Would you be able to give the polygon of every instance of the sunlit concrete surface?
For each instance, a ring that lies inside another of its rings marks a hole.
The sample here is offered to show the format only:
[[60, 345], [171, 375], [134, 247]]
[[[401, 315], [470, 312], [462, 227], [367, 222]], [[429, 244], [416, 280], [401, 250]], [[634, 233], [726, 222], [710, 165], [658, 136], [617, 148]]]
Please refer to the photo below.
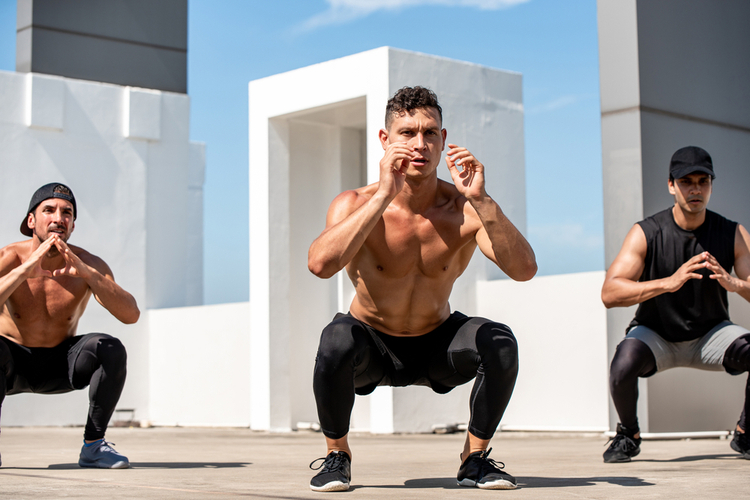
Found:
[[738, 458], [725, 439], [715, 439], [644, 442], [641, 454], [631, 464], [603, 464], [600, 458], [607, 438], [600, 434], [551, 434], [503, 433], [494, 439], [492, 457], [506, 463], [508, 471], [518, 477], [520, 488], [514, 491], [484, 491], [456, 486], [455, 476], [463, 435], [404, 434], [400, 435], [354, 435], [351, 440], [354, 452], [352, 489], [347, 493], [314, 493], [307, 488], [312, 474], [307, 465], [324, 452], [322, 435], [304, 432], [269, 434], [245, 429], [189, 428], [110, 429], [108, 436], [120, 451], [129, 456], [133, 467], [128, 470], [102, 470], [80, 469], [77, 464], [82, 428], [4, 428], [0, 440], [3, 466], [0, 470], [0, 499], [100, 498], [179, 499], [234, 498], [320, 499], [328, 497], [433, 499], [438, 498], [483, 498], [496, 497], [562, 499], [638, 499], [746, 498], [750, 461]]

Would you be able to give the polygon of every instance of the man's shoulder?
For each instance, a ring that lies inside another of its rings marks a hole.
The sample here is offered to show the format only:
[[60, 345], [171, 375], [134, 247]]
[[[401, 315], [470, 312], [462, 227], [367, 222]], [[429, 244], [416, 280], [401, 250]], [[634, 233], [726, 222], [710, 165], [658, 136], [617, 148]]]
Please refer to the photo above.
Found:
[[31, 240], [26, 240], [12, 243], [0, 249], [0, 268], [3, 268], [14, 263], [17, 265], [21, 264], [20, 256], [28, 252]]
[[441, 206], [453, 208], [463, 209], [463, 207], [467, 207], [472, 208], [466, 197], [461, 194], [453, 183], [447, 182], [441, 179], [438, 179], [438, 187], [444, 200]]
[[377, 185], [368, 185], [366, 186], [354, 189], [346, 190], [338, 194], [331, 203], [331, 208], [342, 209], [349, 209], [349, 211], [353, 211], [373, 196], [377, 189]]
[[673, 221], [672, 207], [663, 210], [655, 213], [638, 222], [638, 224], [642, 226], [645, 224], [653, 224], [662, 225], [669, 222]]
[[706, 218], [723, 224], [728, 224], [734, 226], [738, 224], [737, 222], [729, 219], [716, 212], [706, 209]]
[[85, 263], [89, 265], [98, 269], [102, 265], [106, 265], [103, 259], [93, 254], [81, 247], [76, 246], [68, 244], [68, 246], [73, 252], [77, 256]]
[[660, 233], [667, 228], [675, 224], [671, 208], [667, 208], [648, 217], [636, 223], [642, 229], [648, 241], [656, 234]]

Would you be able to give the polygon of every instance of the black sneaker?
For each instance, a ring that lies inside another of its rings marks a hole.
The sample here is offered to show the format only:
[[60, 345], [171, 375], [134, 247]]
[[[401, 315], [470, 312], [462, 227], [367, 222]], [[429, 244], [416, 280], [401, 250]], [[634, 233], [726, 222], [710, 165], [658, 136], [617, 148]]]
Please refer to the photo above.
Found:
[[[322, 468], [310, 481], [310, 486], [313, 491], [329, 492], [332, 491], [345, 491], [349, 489], [351, 477], [351, 460], [348, 454], [342, 451], [332, 451], [324, 458], [319, 458], [315, 460], [310, 464], [310, 468], [314, 470], [318, 470]], [[317, 467], [313, 467], [313, 464], [319, 460], [323, 460], [323, 463]]]
[[733, 439], [730, 444], [731, 448], [735, 451], [739, 453], [746, 459], [750, 460], [750, 438], [747, 433], [740, 433], [735, 430]]
[[604, 463], [621, 463], [630, 462], [632, 457], [637, 456], [640, 452], [639, 446], [641, 442], [641, 438], [634, 438], [633, 435], [639, 431], [632, 433], [618, 423], [617, 428], [617, 434], [607, 442], [612, 442], [603, 455]]
[[515, 478], [502, 470], [505, 466], [502, 462], [499, 463], [487, 457], [492, 449], [485, 451], [471, 453], [460, 467], [457, 477], [458, 485], [462, 486], [473, 487], [475, 486], [482, 489], [514, 489], [518, 486]]

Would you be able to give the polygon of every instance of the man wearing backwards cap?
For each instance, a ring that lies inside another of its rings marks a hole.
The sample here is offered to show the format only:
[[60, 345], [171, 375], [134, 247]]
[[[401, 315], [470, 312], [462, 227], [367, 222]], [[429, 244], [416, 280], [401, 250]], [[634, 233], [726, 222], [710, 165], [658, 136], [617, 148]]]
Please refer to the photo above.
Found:
[[[640, 305], [624, 339], [618, 346], [610, 369], [610, 389], [620, 420], [616, 434], [604, 455], [604, 462], [627, 462], [639, 453], [640, 435], [636, 413], [638, 377], [649, 377], [657, 372], [680, 366], [739, 374], [750, 370], [750, 331], [729, 321], [727, 292], [735, 292], [750, 302], [750, 235], [744, 227], [706, 209], [715, 176], [710, 155], [699, 147], [689, 146], [675, 152], [670, 163], [668, 187], [675, 200], [674, 206], [635, 224], [626, 237], [620, 252], [608, 270], [602, 290], [602, 300], [607, 308]], [[730, 447], [750, 460], [750, 440], [746, 433], [750, 411], [750, 378], [746, 387], [744, 407]], [[737, 277], [730, 276], [733, 266]]]
[[129, 468], [128, 459], [114, 450], [103, 438], [108, 424], [124, 385], [126, 373], [126, 355], [124, 347], [116, 338], [99, 332], [75, 337], [77, 325], [92, 294], [101, 305], [123, 323], [132, 324], [138, 320], [140, 312], [133, 296], [116, 284], [109, 266], [101, 259], [80, 248], [66, 244], [74, 229], [77, 210], [75, 197], [68, 187], [57, 182], [40, 187], [34, 194], [19, 230], [31, 240], [13, 243], [0, 250], [0, 404], [6, 395], [28, 392], [52, 394], [66, 392], [90, 386], [89, 394], [90, 404], [79, 462], [80, 467], [113, 468]]

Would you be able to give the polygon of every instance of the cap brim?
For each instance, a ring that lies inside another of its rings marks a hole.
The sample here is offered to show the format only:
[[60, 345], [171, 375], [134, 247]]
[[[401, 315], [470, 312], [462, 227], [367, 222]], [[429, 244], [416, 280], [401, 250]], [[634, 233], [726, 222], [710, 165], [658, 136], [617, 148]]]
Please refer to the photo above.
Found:
[[710, 175], [713, 179], [716, 177], [714, 172], [710, 169], [706, 167], [700, 166], [687, 166], [675, 169], [670, 172], [673, 178], [678, 179], [694, 173], [704, 173]]
[[27, 223], [28, 219], [28, 214], [27, 216], [22, 222], [20, 228], [20, 232], [24, 235], [30, 238], [33, 234], [32, 230], [29, 228]]

